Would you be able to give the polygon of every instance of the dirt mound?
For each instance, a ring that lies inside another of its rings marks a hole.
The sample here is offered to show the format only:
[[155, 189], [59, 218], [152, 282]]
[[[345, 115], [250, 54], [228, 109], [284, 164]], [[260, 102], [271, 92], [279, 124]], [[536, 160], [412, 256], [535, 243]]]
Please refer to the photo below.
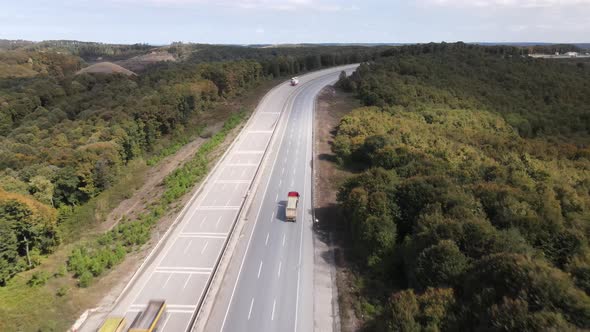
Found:
[[101, 62], [89, 66], [78, 71], [76, 74], [89, 73], [104, 73], [108, 74], [119, 73], [130, 76], [131, 75], [136, 75], [135, 73], [127, 69], [126, 69], [119, 65], [109, 62]]
[[152, 51], [150, 53], [133, 57], [129, 59], [118, 61], [116, 63], [124, 67], [134, 71], [141, 71], [147, 66], [155, 63], [169, 61], [177, 61], [177, 59], [171, 54], [166, 51]]

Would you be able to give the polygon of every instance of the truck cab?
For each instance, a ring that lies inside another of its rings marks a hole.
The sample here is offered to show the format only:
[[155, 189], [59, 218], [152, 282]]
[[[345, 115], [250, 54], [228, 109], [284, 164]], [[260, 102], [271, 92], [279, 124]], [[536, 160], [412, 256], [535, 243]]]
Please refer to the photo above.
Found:
[[287, 204], [285, 213], [286, 215], [286, 221], [296, 222], [297, 207], [299, 199], [300, 196], [298, 192], [294, 191], [292, 191], [288, 193], [288, 195]]
[[108, 317], [103, 323], [98, 332], [125, 332], [127, 323], [124, 317]]

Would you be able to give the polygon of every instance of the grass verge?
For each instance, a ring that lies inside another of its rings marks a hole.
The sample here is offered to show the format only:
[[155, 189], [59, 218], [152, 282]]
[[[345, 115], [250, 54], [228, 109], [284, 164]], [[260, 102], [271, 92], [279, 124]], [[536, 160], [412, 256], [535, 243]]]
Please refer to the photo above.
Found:
[[195, 184], [205, 176], [209, 170], [208, 155], [223, 142], [231, 130], [239, 125], [245, 117], [246, 111], [241, 111], [230, 116], [225, 122], [222, 129], [201, 146], [193, 158], [165, 178], [165, 190], [163, 196], [149, 208], [149, 212], [140, 216], [137, 220], [123, 222], [101, 236], [74, 249], [68, 258], [67, 265], [68, 269], [78, 280], [78, 287], [88, 287], [96, 277], [111, 269], [125, 258], [127, 253], [137, 249], [149, 240], [152, 228], [176, 200], [191, 190]]

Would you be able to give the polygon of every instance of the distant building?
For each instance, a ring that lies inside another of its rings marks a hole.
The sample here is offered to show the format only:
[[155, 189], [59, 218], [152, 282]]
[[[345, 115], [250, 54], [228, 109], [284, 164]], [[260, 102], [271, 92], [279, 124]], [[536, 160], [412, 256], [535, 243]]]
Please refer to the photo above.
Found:
[[578, 52], [566, 52], [565, 55], [571, 57], [576, 57], [578, 56]]

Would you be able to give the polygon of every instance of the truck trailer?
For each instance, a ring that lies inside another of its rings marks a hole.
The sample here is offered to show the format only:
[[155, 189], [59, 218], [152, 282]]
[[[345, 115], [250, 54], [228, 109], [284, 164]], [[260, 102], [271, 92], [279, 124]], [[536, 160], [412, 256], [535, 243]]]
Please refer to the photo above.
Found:
[[164, 320], [164, 316], [166, 315], [166, 305], [165, 300], [151, 300], [148, 304], [144, 311], [139, 314], [133, 322], [128, 332], [152, 332], [156, 331], [158, 327], [160, 322]]
[[297, 207], [299, 199], [300, 196], [298, 192], [294, 191], [292, 191], [288, 193], [288, 195], [287, 204], [285, 212], [286, 216], [286, 221], [290, 221], [294, 222], [296, 221]]

